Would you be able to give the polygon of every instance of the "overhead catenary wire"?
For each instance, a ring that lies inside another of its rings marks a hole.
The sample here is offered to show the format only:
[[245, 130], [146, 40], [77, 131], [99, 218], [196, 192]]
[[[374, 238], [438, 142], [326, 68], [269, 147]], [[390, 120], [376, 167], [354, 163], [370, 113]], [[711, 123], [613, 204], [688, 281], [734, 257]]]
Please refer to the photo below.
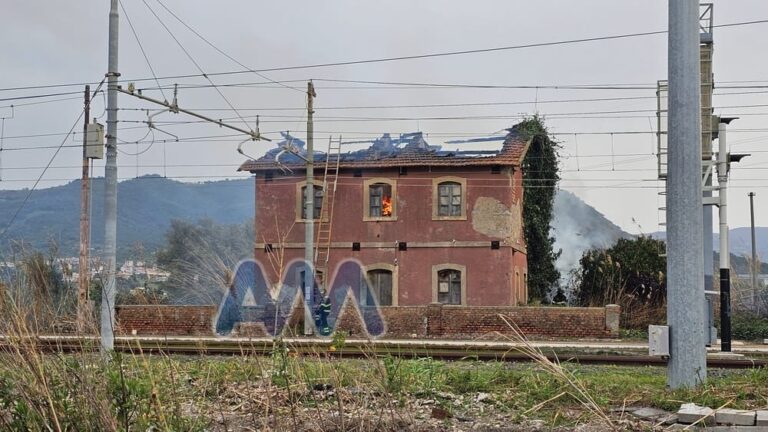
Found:
[[[304, 91], [295, 87], [286, 85], [279, 81], [274, 80], [263, 74], [245, 65], [218, 47], [211, 42], [188, 24], [172, 11], [160, 0], [156, 0], [158, 4], [162, 7], [180, 23], [209, 46], [230, 60], [247, 70], [268, 81], [286, 88], [294, 90], [304, 94]], [[159, 82], [157, 86], [160, 86]]]
[[[382, 129], [378, 131], [318, 130], [314, 131], [319, 134], [344, 134], [348, 136], [347, 140], [366, 140], [388, 133], [392, 135], [413, 133], [413, 130], [390, 130]], [[641, 130], [609, 131], [555, 131], [547, 133], [552, 136], [595, 135], [656, 135], [656, 131]], [[425, 138], [445, 138], [466, 137], [493, 136], [494, 132], [478, 131], [476, 132], [462, 132], [434, 133], [424, 132]], [[53, 132], [47, 133], [6, 136], [4, 140], [50, 137], [81, 134], [81, 132]], [[746, 128], [742, 129], [729, 129], [729, 133], [763, 133], [768, 132], [768, 128]], [[213, 135], [209, 137], [214, 142], [216, 138], [239, 137], [243, 134], [225, 134], [223, 135]], [[172, 142], [193, 139], [208, 139], [204, 137], [185, 138], [162, 140], [156, 142]], [[118, 129], [122, 131], [129, 130], [145, 130], [146, 126], [129, 126]], [[261, 135], [278, 135], [285, 132], [284, 128], [279, 130], [261, 132]], [[291, 130], [292, 133], [305, 133], [302, 129]], [[167, 124], [168, 128], [186, 123], [179, 124]], [[501, 139], [504, 135], [498, 135]], [[43, 145], [38, 148], [45, 148]]]
[[119, 0], [119, 4], [127, 21], [141, 52], [150, 71], [165, 101], [168, 100], [158, 79], [154, 69], [144, 48], [138, 35], [126, 10], [121, 0]]
[[[567, 39], [555, 41], [493, 47], [488, 48], [448, 51], [411, 55], [321, 63], [265, 68], [194, 74], [186, 74], [158, 77], [158, 79], [166, 80], [244, 74], [257, 72], [261, 73], [265, 72], [332, 67], [419, 59], [432, 58], [514, 50], [540, 47], [577, 44], [591, 42], [666, 34], [667, 30], [640, 32], [582, 38]], [[54, 84], [0, 88], [0, 91], [7, 91], [79, 86], [95, 83], [87, 82]], [[713, 28], [723, 28], [745, 26], [768, 23], [768, 19], [753, 20], [713, 25]], [[153, 81], [155, 77], [145, 78], [124, 79], [119, 82], [130, 82]]]
[[[622, 189], [635, 189], [658, 190], [659, 185], [644, 185], [630, 186], [631, 184], [652, 182], [661, 183], [661, 181], [655, 179], [633, 180], [612, 179], [611, 181], [618, 182], [614, 185], [584, 185], [576, 184], [564, 186], [565, 188], [570, 189], [600, 190], [611, 189], [621, 190]], [[248, 179], [253, 176], [247, 175], [240, 176], [224, 175], [170, 175], [166, 177], [158, 175], [149, 175], [151, 176], [129, 177], [120, 177], [119, 180], [155, 180], [164, 179], [193, 180], [214, 179], [227, 180]], [[747, 181], [751, 184], [739, 185], [733, 185], [734, 188], [741, 189], [768, 189], [768, 183], [764, 185], [754, 184], [754, 179], [737, 179], [733, 181]], [[70, 178], [48, 178], [40, 181], [43, 182], [67, 182], [74, 181]], [[551, 185], [522, 184], [521, 187], [529, 189], [550, 188]], [[431, 183], [424, 182], [424, 184], [413, 184], [403, 183], [403, 187], [434, 187]], [[504, 185], [486, 185], [483, 187], [492, 188], [509, 188], [508, 184]], [[28, 182], [34, 179], [14, 179], [7, 181], [14, 182]], [[339, 182], [338, 185], [356, 185], [360, 183]], [[285, 185], [295, 187], [295, 183], [285, 183]], [[583, 179], [576, 179], [575, 182], [579, 183], [583, 182]], [[768, 182], [768, 181], [768, 178], [758, 180]], [[554, 182], [553, 178], [544, 180]], [[280, 183], [275, 183], [276, 186]]]
[[[558, 103], [593, 102], [619, 100], [627, 100], [656, 99], [656, 96], [625, 96], [627, 97], [603, 98], [578, 98], [563, 100], [548, 100], [514, 102], [466, 103], [448, 104], [416, 105], [368, 106], [359, 106], [319, 107], [318, 109], [326, 110], [335, 109], [367, 109], [390, 108], [409, 108], [449, 106], [454, 106], [510, 105]], [[0, 102], [30, 99], [36, 99], [66, 95], [72, 95], [79, 94], [79, 91], [41, 94], [0, 98]], [[767, 94], [768, 90], [756, 90], [752, 91], [724, 92], [715, 92], [714, 96], [730, 96], [758, 94]], [[265, 108], [238, 108], [238, 111], [301, 110], [301, 107], [281, 107]], [[178, 88], [182, 89], [213, 88], [211, 84], [199, 85], [169, 85], [160, 87], [164, 89], [171, 89]], [[243, 83], [217, 84], [216, 87], [252, 87], [258, 84], [269, 84], [269, 81], [259, 83]], [[15, 106], [32, 105], [69, 100], [80, 100], [79, 96], [48, 101], [44, 101], [21, 104], [15, 104]], [[195, 111], [213, 110], [218, 111], [232, 111], [232, 108], [194, 108]], [[373, 88], [394, 89], [390, 87], [344, 87], [348, 89], [369, 89]], [[439, 87], [426, 87], [437, 89], [446, 89], [455, 88], [448, 84], [444, 84]], [[505, 86], [495, 86], [495, 88], [515, 88], [524, 86], [507, 85]], [[492, 88], [492, 86], [479, 83], [475, 88]], [[158, 86], [139, 89], [143, 91], [154, 90], [159, 90]], [[556, 87], [563, 90], [566, 85], [549, 85], [541, 87]], [[290, 82], [303, 82], [307, 80], [285, 80], [281, 83]], [[586, 85], [571, 85], [584, 89]], [[140, 108], [119, 108], [123, 110], [131, 110]], [[402, 87], [407, 88], [419, 88], [417, 87]], [[3, 105], [2, 108], [11, 106]], [[466, 87], [454, 87], [458, 89]], [[337, 89], [341, 87], [330, 87]]]
[[230, 108], [231, 108], [244, 124], [245, 124], [246, 128], [250, 129], [248, 122], [244, 119], [242, 117], [239, 112], [212, 80], [209, 75], [204, 72], [202, 68], [189, 52], [173, 33], [170, 29], [148, 4], [146, 0], [142, 0], [143, 3], [180, 48], [199, 71], [202, 77], [204, 77], [213, 87]]

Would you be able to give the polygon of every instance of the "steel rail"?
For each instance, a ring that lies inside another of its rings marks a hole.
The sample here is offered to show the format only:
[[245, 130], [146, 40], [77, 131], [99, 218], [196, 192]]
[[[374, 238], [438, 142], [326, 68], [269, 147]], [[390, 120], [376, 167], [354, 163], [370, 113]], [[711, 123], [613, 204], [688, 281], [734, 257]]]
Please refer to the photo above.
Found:
[[[468, 341], [464, 344], [454, 341], [443, 343], [436, 341], [399, 343], [395, 341], [351, 341], [338, 348], [328, 339], [292, 339], [288, 342], [263, 338], [247, 339], [145, 336], [139, 337], [117, 336], [114, 345], [115, 350], [123, 353], [177, 355], [269, 355], [278, 350], [285, 350], [294, 356], [312, 356], [322, 358], [375, 358], [383, 356], [392, 356], [404, 358], [431, 358], [449, 361], [474, 360], [516, 362], [532, 362], [532, 358], [517, 350], [520, 344], [500, 342], [482, 342]], [[637, 348], [625, 348], [607, 345], [602, 353], [590, 348], [586, 350], [572, 346], [541, 348], [542, 353], [550, 360], [565, 363], [612, 365], [627, 366], [667, 366], [667, 359], [639, 354]], [[98, 338], [90, 336], [83, 337], [71, 336], [40, 336], [24, 338], [0, 337], [0, 352], [13, 344], [23, 344], [28, 348], [35, 348], [47, 352], [66, 352], [99, 351]], [[753, 358], [737, 356], [719, 356], [715, 354], [707, 357], [707, 365], [716, 368], [748, 369], [768, 366], [767, 358]]]

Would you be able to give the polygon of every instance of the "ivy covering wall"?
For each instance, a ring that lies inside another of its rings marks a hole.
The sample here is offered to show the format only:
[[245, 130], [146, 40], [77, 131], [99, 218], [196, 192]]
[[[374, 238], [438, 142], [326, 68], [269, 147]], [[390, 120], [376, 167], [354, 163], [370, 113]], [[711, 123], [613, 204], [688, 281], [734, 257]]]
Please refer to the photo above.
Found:
[[551, 234], [551, 223], [553, 216], [553, 205], [559, 180], [558, 151], [560, 147], [550, 136], [541, 118], [535, 116], [516, 125], [513, 129], [532, 141], [522, 163], [524, 195], [523, 211], [524, 231], [527, 249], [529, 302], [546, 301], [559, 289], [560, 273], [555, 266], [555, 262], [562, 251], [553, 249], [555, 239]]

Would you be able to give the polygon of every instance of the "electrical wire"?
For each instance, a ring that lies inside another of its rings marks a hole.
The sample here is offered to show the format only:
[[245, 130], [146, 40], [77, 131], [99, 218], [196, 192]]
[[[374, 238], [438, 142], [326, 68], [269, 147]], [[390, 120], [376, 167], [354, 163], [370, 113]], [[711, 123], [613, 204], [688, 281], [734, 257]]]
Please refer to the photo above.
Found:
[[[239, 70], [210, 73], [190, 74], [165, 76], [157, 78], [165, 80], [244, 74], [249, 73], [321, 68], [397, 61], [473, 54], [514, 50], [541, 47], [576, 44], [590, 42], [621, 39], [666, 34], [667, 30], [652, 31], [573, 39], [486, 48], [428, 53], [424, 54], [344, 61], [257, 69]], [[8, 91], [77, 86], [94, 83], [78, 83], [56, 84], [0, 88], [0, 91]], [[768, 23], [768, 19], [755, 20], [713, 25], [712, 28], [724, 28]], [[153, 81], [155, 77], [119, 80], [123, 82], [130, 82]]]
[[125, 16], [131, 30], [138, 45], [148, 67], [157, 85], [160, 90], [164, 100], [167, 103], [168, 100], [163, 90], [152, 65], [136, 31], [128, 14], [122, 2], [122, 0], [118, 0], [120, 6]]
[[160, 0], [156, 0], [164, 9], [185, 27], [204, 42], [212, 48], [230, 60], [247, 70], [268, 81], [286, 88], [297, 91], [303, 94], [303, 90], [290, 86], [274, 80], [243, 64], [224, 51], [219, 48], [194, 29], [172, 11]]
[[[330, 134], [335, 135], [342, 134], [346, 135], [346, 140], [369, 140], [387, 133], [393, 135], [413, 133], [413, 130], [398, 131], [394, 130], [366, 131], [332, 130], [315, 130], [315, 134]], [[656, 131], [640, 130], [616, 131], [564, 131], [548, 132], [551, 136], [596, 135], [657, 135]], [[424, 133], [424, 138], [448, 138], [494, 136], [494, 132], [479, 131], [475, 132]], [[60, 132], [7, 136], [4, 140], [15, 139], [23, 139], [69, 135], [77, 135], [83, 132]], [[218, 138], [239, 137], [243, 134], [225, 134], [175, 139], [171, 140], [157, 140], [157, 142], [180, 142], [192, 139], [209, 139], [214, 140]], [[768, 132], [768, 128], [759, 128], [737, 129], [728, 129], [728, 133], [763, 133]], [[146, 126], [130, 126], [117, 129], [121, 131], [129, 130], [146, 129]], [[262, 132], [262, 135], [277, 135], [286, 131], [283, 129]], [[290, 131], [297, 133], [306, 133], [302, 128]], [[185, 124], [169, 124], [167, 127], [180, 126]], [[29, 148], [51, 148], [42, 146]], [[230, 141], [237, 141], [235, 138]], [[120, 121], [124, 123], [129, 121]]]
[[247, 129], [251, 130], [248, 123], [245, 119], [243, 119], [239, 112], [232, 104], [229, 100], [204, 71], [198, 63], [176, 37], [170, 29], [155, 12], [149, 5], [146, 0], [141, 0], [161, 25], [168, 33], [188, 58], [195, 66], [199, 70], [201, 75], [209, 82], [226, 103], [237, 115], [245, 125]]
[[[23, 208], [28, 201], [31, 195], [40, 183], [43, 177], [65, 144], [67, 139], [67, 136], [74, 131], [78, 124], [85, 114], [85, 107], [84, 107], [72, 125], [69, 131], [47, 163], [46, 166], [37, 178], [31, 188], [27, 192], [24, 198], [13, 214], [11, 218], [0, 233], [0, 239], [4, 238], [8, 231], [15, 221]], [[95, 91], [97, 91], [102, 87], [106, 79], [105, 77], [99, 84]]]

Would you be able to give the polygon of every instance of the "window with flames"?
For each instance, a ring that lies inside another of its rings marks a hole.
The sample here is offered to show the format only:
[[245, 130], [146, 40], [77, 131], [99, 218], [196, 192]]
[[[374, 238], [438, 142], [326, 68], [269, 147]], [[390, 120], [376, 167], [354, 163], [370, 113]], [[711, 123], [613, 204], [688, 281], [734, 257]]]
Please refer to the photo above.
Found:
[[377, 183], [369, 186], [369, 217], [393, 217], [392, 187], [391, 185], [384, 183]]

